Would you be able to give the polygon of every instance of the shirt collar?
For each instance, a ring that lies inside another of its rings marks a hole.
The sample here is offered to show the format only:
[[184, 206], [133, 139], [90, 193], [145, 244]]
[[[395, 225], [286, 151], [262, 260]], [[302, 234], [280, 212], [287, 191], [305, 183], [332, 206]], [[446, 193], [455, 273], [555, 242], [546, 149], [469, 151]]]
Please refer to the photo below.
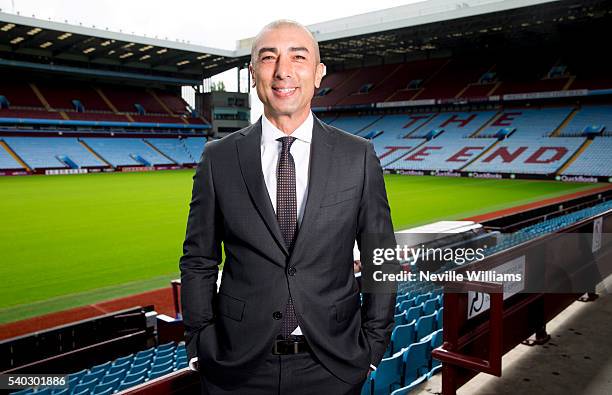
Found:
[[[271, 123], [266, 117], [264, 113], [262, 116], [262, 144], [265, 144], [275, 142], [279, 138], [288, 136]], [[310, 144], [312, 138], [313, 124], [313, 116], [311, 110], [305, 121], [292, 132], [289, 136], [295, 137], [297, 139]]]

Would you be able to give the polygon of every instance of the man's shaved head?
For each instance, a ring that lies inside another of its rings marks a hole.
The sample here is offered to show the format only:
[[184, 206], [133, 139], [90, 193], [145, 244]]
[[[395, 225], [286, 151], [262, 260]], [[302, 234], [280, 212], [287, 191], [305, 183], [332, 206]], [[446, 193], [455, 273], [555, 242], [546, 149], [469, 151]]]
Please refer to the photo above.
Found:
[[267, 31], [276, 29], [282, 27], [292, 27], [300, 29], [307, 33], [310, 38], [311, 38], [313, 46], [315, 50], [315, 59], [316, 63], [320, 63], [320, 55], [318, 43], [311, 31], [309, 30], [303, 25], [298, 22], [290, 20], [285, 19], [281, 19], [272, 22], [263, 27], [261, 31], [257, 34], [253, 41], [251, 51], [251, 63], [254, 65], [258, 55], [257, 52], [259, 44], [261, 38]]

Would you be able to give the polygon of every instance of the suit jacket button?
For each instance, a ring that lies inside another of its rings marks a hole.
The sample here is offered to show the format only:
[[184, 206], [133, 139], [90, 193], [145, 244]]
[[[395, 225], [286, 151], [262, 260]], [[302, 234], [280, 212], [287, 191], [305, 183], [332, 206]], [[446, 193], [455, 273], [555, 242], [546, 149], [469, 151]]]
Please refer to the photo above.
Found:
[[273, 318], [276, 320], [278, 320], [282, 319], [283, 315], [280, 311], [275, 311], [273, 314]]
[[294, 276], [295, 275], [296, 271], [295, 267], [290, 267], [288, 270], [288, 274], [291, 276]]

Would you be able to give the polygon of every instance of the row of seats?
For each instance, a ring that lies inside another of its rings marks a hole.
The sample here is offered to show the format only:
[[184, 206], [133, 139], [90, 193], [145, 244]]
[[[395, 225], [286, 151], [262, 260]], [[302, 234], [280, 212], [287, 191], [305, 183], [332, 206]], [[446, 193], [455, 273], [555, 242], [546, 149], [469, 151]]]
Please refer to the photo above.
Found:
[[[41, 83], [31, 83], [15, 81], [3, 81], [0, 85], [0, 96], [4, 96], [10, 107], [23, 107], [45, 109], [45, 105], [41, 98], [54, 110], [89, 112], [108, 112], [112, 114], [115, 110], [124, 113], [139, 114], [138, 106], [147, 114], [178, 115], [186, 115], [188, 106], [178, 93], [159, 90], [151, 90], [142, 88], [105, 85], [94, 86], [84, 83], [76, 83], [64, 82], [57, 84], [49, 82]], [[75, 108], [75, 101], [78, 101], [80, 108]], [[161, 122], [170, 122], [163, 117]]]
[[[601, 89], [610, 87], [609, 71], [604, 71], [604, 76], [594, 76], [592, 62], [585, 67], [583, 63], [588, 56], [577, 57], [563, 66], [558, 65], [559, 59], [546, 54], [533, 53], [526, 55], [530, 61], [520, 65], [515, 62], [516, 54], [501, 54], [495, 58], [463, 57], [418, 60], [397, 64], [385, 64], [331, 72], [325, 76], [312, 102], [313, 107], [325, 107], [357, 105], [410, 100], [460, 99], [480, 98], [497, 95], [535, 92], [558, 91], [570, 89]], [[570, 73], [578, 74], [571, 78]]]
[[[191, 137], [179, 139], [175, 138], [160, 138], [150, 139], [128, 138], [89, 138], [61, 137], [4, 137], [0, 139], [32, 169], [57, 168], [76, 168], [99, 167], [107, 166], [99, 157], [116, 166], [125, 166], [177, 164], [193, 164], [199, 161], [206, 142], [206, 138]], [[2, 147], [0, 147], [0, 169], [20, 169], [21, 165]], [[87, 147], [96, 152], [98, 156], [91, 153]]]
[[187, 356], [184, 344], [168, 343], [132, 354], [86, 369], [68, 375], [68, 388], [54, 389], [47, 388], [37, 390], [32, 388], [12, 393], [22, 395], [26, 394], [65, 395], [109, 395], [124, 390], [184, 368], [188, 366]]
[[[602, 105], [598, 106], [586, 105], [575, 111], [573, 107], [529, 108], [509, 108], [499, 111], [446, 111], [431, 113], [414, 113], [381, 115], [344, 115], [336, 117], [323, 117], [324, 121], [343, 130], [363, 136], [379, 132], [398, 132], [403, 137], [424, 138], [436, 131], [448, 137], [458, 138], [474, 136], [483, 137], [496, 137], [500, 131], [523, 137], [542, 137], [549, 136], [558, 129], [561, 136], [565, 135], [572, 136], [581, 135], [585, 128], [592, 126], [603, 126], [607, 131], [612, 131], [612, 105]], [[563, 125], [567, 118], [569, 123]]]

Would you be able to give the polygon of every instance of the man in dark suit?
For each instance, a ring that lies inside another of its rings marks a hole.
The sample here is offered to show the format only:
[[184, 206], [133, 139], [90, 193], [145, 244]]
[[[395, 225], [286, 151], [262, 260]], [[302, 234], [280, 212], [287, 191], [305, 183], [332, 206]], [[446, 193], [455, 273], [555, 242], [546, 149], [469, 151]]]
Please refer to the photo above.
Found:
[[[365, 293], [361, 305], [358, 286], [353, 273], [353, 245], [369, 234], [394, 235], [381, 167], [371, 142], [320, 122], [310, 111], [310, 101], [324, 74], [316, 40], [306, 28], [296, 22], [281, 20], [267, 25], [254, 40], [250, 70], [258, 95], [264, 105], [264, 115], [254, 124], [220, 140], [207, 143], [195, 175], [186, 235], [180, 264], [182, 285], [181, 296], [188, 354], [192, 362], [198, 361], [204, 394], [311, 394], [319, 391], [323, 394], [358, 394], [369, 372], [379, 364], [387, 347], [392, 329], [395, 293]], [[221, 242], [226, 250], [221, 284], [217, 293], [218, 266], [222, 259]]]

